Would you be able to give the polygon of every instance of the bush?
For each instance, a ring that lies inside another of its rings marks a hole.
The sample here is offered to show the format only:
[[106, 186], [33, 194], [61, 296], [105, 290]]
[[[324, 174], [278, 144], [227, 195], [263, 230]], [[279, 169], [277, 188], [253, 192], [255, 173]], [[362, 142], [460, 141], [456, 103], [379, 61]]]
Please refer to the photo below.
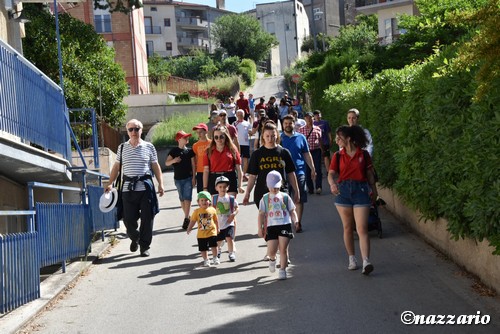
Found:
[[[159, 124], [155, 129], [152, 139], [153, 145], [157, 148], [171, 146], [177, 146], [177, 142], [175, 140], [175, 135], [179, 130], [183, 130], [188, 133], [196, 134], [191, 130], [193, 126], [202, 122], [205, 123], [207, 120], [207, 113], [199, 112], [189, 112], [191, 113], [175, 114]], [[192, 135], [188, 144], [190, 147], [195, 141], [195, 140]]]
[[254, 61], [250, 59], [243, 59], [240, 64], [239, 71], [239, 73], [247, 86], [251, 86], [255, 82], [257, 70], [256, 69], [256, 65]]
[[178, 102], [186, 102], [190, 101], [190, 94], [187, 92], [183, 92], [175, 97], [175, 101]]

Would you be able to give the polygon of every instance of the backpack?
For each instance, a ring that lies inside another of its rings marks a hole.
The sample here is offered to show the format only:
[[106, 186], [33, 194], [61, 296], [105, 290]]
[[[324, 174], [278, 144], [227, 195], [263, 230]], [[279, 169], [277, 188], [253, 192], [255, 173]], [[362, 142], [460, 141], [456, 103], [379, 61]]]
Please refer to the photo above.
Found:
[[[234, 212], [234, 208], [235, 198], [234, 196], [230, 195], [230, 213], [232, 213]], [[219, 195], [217, 194], [212, 196], [212, 206], [216, 208], [216, 207], [218, 200]]]
[[[337, 171], [340, 177], [340, 150], [335, 152], [336, 159], [338, 168], [338, 171]], [[367, 156], [369, 156], [369, 155], [368, 151], [364, 150], [362, 150], [365, 161], [367, 160]], [[378, 182], [378, 176], [376, 172], [374, 166], [373, 169], [375, 182]], [[367, 171], [366, 162], [365, 164], [365, 176], [366, 174], [366, 169]]]
[[[284, 203], [288, 211], [288, 201], [289, 195], [285, 193], [283, 197]], [[265, 203], [268, 203], [269, 201], [269, 193], [266, 193], [263, 197]], [[268, 206], [266, 204], [265, 209], [266, 215], [267, 213]]]

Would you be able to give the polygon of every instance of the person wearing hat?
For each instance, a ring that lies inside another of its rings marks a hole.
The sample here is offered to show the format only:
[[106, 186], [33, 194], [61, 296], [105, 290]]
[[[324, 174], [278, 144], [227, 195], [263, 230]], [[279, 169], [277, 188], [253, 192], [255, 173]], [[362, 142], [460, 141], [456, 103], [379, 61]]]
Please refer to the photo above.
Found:
[[233, 263], [236, 259], [234, 248], [234, 241], [236, 229], [236, 222], [235, 217], [239, 212], [238, 204], [234, 196], [228, 194], [230, 184], [230, 180], [224, 176], [218, 176], [215, 182], [215, 188], [218, 193], [212, 196], [212, 205], [216, 208], [219, 226], [220, 231], [217, 238], [218, 244], [217, 258], [220, 258], [222, 245], [224, 241], [227, 242], [228, 247], [229, 259]]
[[256, 110], [259, 112], [257, 114], [260, 120], [260, 115], [259, 111], [261, 110], [265, 110], [266, 116], [267, 114], [267, 106], [265, 102], [265, 98], [264, 97], [260, 97], [259, 99], [259, 103], [255, 106], [255, 110]]
[[316, 174], [315, 180], [313, 180], [311, 173], [311, 169], [306, 165], [306, 183], [308, 188], [309, 194], [317, 193], [315, 194], [321, 194], [322, 189], [322, 134], [321, 129], [313, 124], [313, 117], [314, 117], [312, 112], [308, 112], [305, 114], [305, 118], [306, 126], [299, 128], [298, 132], [303, 134], [306, 138], [309, 146], [309, 150], [313, 161]]
[[212, 110], [210, 115], [209, 117], [209, 121], [210, 122], [206, 123], [207, 127], [207, 137], [211, 139], [211, 134], [213, 129], [219, 122], [219, 110]]
[[[211, 200], [212, 198], [210, 193], [206, 191], [198, 192], [197, 201], [199, 208], [195, 209], [191, 217], [190, 222], [187, 228], [187, 234], [189, 235], [196, 223], [197, 225], [197, 238], [199, 250], [203, 259], [203, 267], [209, 267], [213, 264], [218, 265], [220, 261], [217, 256], [217, 236], [219, 232], [219, 227], [216, 209], [211, 204]], [[208, 250], [210, 249], [212, 253], [212, 261], [209, 260], [208, 255]]]
[[321, 129], [322, 133], [323, 158], [325, 166], [328, 170], [330, 163], [330, 149], [333, 143], [332, 131], [328, 121], [322, 119], [321, 111], [316, 109], [313, 113], [314, 117], [314, 121], [313, 124]]
[[297, 215], [295, 211], [296, 206], [290, 196], [287, 193], [279, 191], [282, 185], [282, 175], [277, 171], [273, 170], [268, 173], [266, 177], [266, 184], [269, 192], [263, 196], [259, 203], [258, 236], [266, 239], [269, 259], [269, 269], [271, 273], [275, 272], [276, 264], [276, 255], [279, 248], [280, 255], [280, 269], [277, 277], [281, 280], [287, 279], [286, 267], [288, 266], [288, 249], [289, 243], [293, 236], [291, 224], [293, 222], [298, 229], [298, 222]]
[[[241, 90], [239, 93], [239, 98], [236, 102], [237, 108], [239, 111], [240, 109], [244, 111], [244, 120], [247, 121], [251, 115], [250, 114], [250, 101], [244, 97], [244, 94]], [[250, 93], [249, 97], [251, 95]]]
[[[161, 168], [159, 164], [156, 150], [152, 144], [141, 139], [143, 125], [138, 119], [131, 119], [126, 125], [129, 140], [119, 146], [115, 162], [110, 173], [109, 183], [104, 192], [112, 191], [114, 182], [116, 181], [121, 167], [123, 171], [123, 189], [122, 193], [123, 213], [123, 220], [127, 230], [127, 235], [131, 239], [130, 252], [136, 252], [140, 245], [141, 256], [146, 257], [150, 255], [149, 251], [153, 235], [153, 224], [154, 216], [159, 212], [156, 192], [151, 173], [152, 170], [158, 182], [158, 191], [161, 197], [164, 193], [164, 188]], [[141, 222], [139, 231], [138, 228], [138, 221], [139, 217]]]
[[210, 146], [211, 141], [208, 137], [208, 129], [207, 125], [203, 123], [200, 123], [191, 129], [196, 132], [199, 139], [196, 143], [193, 144], [193, 151], [195, 155], [196, 173], [196, 180], [197, 192], [201, 192], [203, 189], [203, 158], [206, 152], [206, 149]]
[[192, 135], [181, 130], [176, 133], [175, 139], [178, 143], [178, 147], [172, 148], [168, 155], [165, 163], [167, 167], [173, 166], [174, 170], [174, 181], [177, 189], [180, 202], [184, 215], [184, 220], [182, 225], [182, 229], [186, 229], [189, 222], [189, 216], [192, 198], [192, 190], [196, 182], [196, 174], [195, 155], [193, 150], [188, 148], [187, 145], [190, 136]]

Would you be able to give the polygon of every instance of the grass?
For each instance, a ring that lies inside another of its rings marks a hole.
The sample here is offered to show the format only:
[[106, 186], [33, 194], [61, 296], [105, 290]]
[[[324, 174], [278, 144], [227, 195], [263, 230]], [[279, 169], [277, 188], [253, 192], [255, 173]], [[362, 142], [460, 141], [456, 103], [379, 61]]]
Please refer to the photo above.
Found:
[[[189, 113], [175, 114], [166, 120], [160, 123], [155, 129], [152, 139], [152, 143], [157, 147], [177, 146], [177, 142], [175, 140], [175, 135], [180, 129], [188, 133], [196, 133], [192, 129], [194, 126], [200, 123], [205, 123], [208, 121], [207, 112], [191, 112]], [[191, 146], [197, 140], [191, 136], [188, 146]]]

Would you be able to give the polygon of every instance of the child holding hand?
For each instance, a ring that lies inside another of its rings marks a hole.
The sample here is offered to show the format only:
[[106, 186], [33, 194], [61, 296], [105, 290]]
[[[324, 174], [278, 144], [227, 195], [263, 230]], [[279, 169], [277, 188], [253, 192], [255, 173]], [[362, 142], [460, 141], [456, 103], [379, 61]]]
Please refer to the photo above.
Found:
[[270, 258], [269, 263], [269, 268], [270, 272], [275, 272], [276, 268], [276, 255], [279, 247], [280, 257], [280, 267], [278, 275], [279, 280], [283, 280], [287, 278], [286, 268], [288, 264], [288, 249], [289, 243], [293, 236], [291, 225], [292, 221], [297, 229], [298, 220], [293, 201], [288, 194], [280, 191], [282, 179], [281, 174], [276, 171], [270, 171], [266, 178], [266, 182], [269, 192], [263, 196], [259, 204], [258, 235], [266, 239], [267, 245], [267, 253]]
[[[219, 230], [217, 215], [215, 208], [211, 206], [211, 194], [205, 190], [197, 194], [197, 200], [199, 207], [192, 213], [191, 220], [187, 228], [187, 234], [189, 235], [195, 224], [198, 223], [198, 228], [197, 237], [199, 250], [204, 261], [203, 264], [204, 267], [209, 267], [213, 264], [217, 265], [221, 263], [217, 256], [217, 237]], [[212, 254], [212, 264], [208, 258], [208, 251], [210, 247]]]

